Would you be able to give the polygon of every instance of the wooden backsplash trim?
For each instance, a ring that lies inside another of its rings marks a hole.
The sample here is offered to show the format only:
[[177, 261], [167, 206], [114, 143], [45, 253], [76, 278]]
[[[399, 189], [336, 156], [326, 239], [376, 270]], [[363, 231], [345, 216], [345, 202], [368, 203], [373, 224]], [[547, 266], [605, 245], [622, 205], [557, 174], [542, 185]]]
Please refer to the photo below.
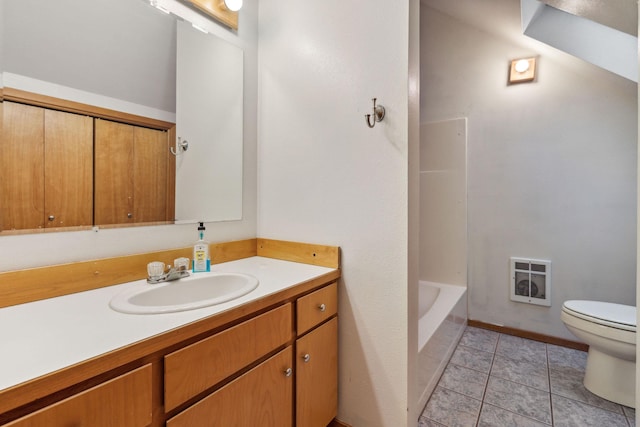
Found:
[[[0, 308], [69, 294], [113, 285], [141, 279], [146, 277], [146, 264], [152, 261], [161, 261], [172, 265], [174, 259], [180, 257], [192, 258], [192, 247], [80, 262], [6, 272], [0, 272]], [[210, 249], [213, 264], [250, 257], [256, 255], [256, 238], [247, 240], [213, 244]]]
[[332, 268], [339, 268], [340, 264], [340, 254], [339, 247], [333, 246], [327, 246], [304, 243], [257, 238], [257, 255], [260, 256], [279, 259]]
[[[174, 259], [180, 257], [192, 258], [192, 247], [176, 249], [50, 266], [4, 272], [0, 272], [0, 308], [104, 287], [146, 278], [146, 264], [152, 261], [161, 261], [172, 265]], [[339, 269], [339, 247], [335, 247], [264, 239], [249, 239], [238, 241], [210, 244], [211, 263], [216, 264], [256, 256], [261, 256]]]

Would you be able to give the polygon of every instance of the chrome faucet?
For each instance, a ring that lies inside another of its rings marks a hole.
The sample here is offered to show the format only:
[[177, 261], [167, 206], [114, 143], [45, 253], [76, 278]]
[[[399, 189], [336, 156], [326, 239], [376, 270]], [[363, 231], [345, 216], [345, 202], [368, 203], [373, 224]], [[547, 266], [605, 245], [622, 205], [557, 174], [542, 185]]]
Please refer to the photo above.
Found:
[[188, 277], [190, 274], [188, 270], [189, 258], [178, 258], [174, 260], [174, 267], [168, 266], [168, 270], [165, 271], [165, 265], [161, 262], [152, 262], [147, 265], [148, 276], [147, 281], [150, 284], [157, 284], [159, 283], [177, 280], [181, 278]]

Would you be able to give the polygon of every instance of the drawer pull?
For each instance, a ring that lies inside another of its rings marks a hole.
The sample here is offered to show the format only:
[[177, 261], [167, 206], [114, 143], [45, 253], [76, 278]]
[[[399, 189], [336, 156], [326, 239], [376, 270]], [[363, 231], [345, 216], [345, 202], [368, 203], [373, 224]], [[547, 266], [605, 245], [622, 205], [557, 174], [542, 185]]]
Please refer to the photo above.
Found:
[[318, 307], [318, 309], [322, 312], [324, 312], [326, 309], [326, 305], [324, 304], [320, 304]]
[[302, 358], [305, 363], [308, 363], [310, 360], [310, 355], [308, 354], [304, 354]]
[[290, 377], [291, 376], [293, 371], [292, 372], [292, 368], [287, 368], [284, 372], [284, 374], [286, 377]]

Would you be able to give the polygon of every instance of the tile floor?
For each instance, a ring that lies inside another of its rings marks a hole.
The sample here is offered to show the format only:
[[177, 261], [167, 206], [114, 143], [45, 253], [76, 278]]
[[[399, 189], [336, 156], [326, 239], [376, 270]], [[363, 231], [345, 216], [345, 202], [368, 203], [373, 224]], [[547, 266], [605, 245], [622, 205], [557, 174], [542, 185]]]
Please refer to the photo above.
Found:
[[419, 420], [419, 427], [463, 427], [468, 426], [521, 427], [542, 427], [546, 426], [565, 427], [635, 427], [635, 410], [604, 400], [586, 390], [581, 382], [586, 364], [586, 353], [579, 351], [472, 327], [467, 327], [452, 357]]

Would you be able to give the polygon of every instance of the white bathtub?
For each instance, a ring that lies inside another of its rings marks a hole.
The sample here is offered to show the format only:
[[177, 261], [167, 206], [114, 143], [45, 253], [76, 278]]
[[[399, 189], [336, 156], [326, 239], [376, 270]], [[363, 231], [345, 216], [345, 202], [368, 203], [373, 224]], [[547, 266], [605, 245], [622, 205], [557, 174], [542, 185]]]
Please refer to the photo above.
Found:
[[418, 367], [419, 372], [418, 381], [418, 389], [420, 393], [419, 407], [423, 408], [434, 389], [452, 354], [465, 328], [467, 319], [466, 287], [453, 285], [441, 284], [432, 282], [420, 281], [419, 288]]

